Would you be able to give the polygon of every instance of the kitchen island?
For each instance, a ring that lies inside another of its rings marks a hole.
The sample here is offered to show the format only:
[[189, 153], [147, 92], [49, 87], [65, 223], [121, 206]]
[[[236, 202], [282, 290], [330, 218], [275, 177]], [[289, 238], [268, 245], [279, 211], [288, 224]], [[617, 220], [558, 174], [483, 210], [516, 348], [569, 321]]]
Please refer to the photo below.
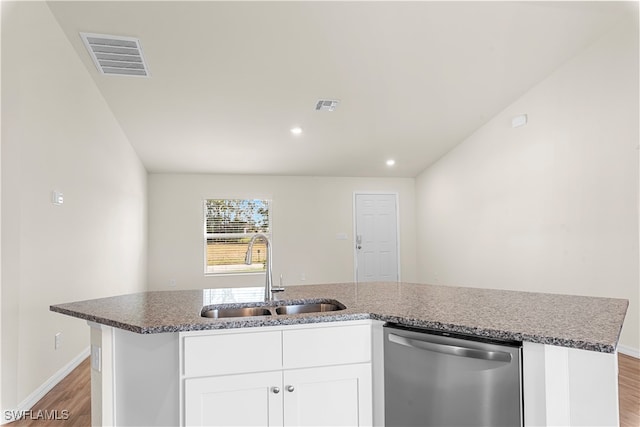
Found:
[[[253, 376], [277, 372], [285, 387], [294, 373], [334, 375], [338, 366], [350, 368], [345, 378], [356, 378], [359, 389], [355, 389], [358, 423], [383, 425], [382, 324], [386, 322], [490, 338], [523, 341], [523, 381], [525, 425], [614, 425], [618, 424], [617, 368], [616, 347], [628, 304], [627, 300], [389, 282], [385, 283], [343, 283], [320, 285], [290, 286], [272, 302], [263, 302], [263, 288], [239, 288], [149, 292], [51, 306], [53, 311], [87, 320], [92, 328], [92, 416], [96, 425], [131, 425], [143, 420], [148, 424], [198, 424], [189, 414], [195, 390], [225, 380], [247, 379], [243, 376], [251, 371]], [[220, 307], [276, 306], [302, 302], [338, 302], [347, 308], [330, 312], [214, 319], [200, 316], [204, 309]], [[340, 343], [341, 347], [322, 350], [324, 343]], [[246, 345], [255, 350], [228, 351]], [[276, 354], [272, 363], [266, 360], [265, 353]], [[274, 386], [266, 388], [279, 398], [286, 393], [274, 393]], [[305, 347], [311, 347], [313, 355], [305, 353]], [[226, 344], [218, 346], [210, 338]]]

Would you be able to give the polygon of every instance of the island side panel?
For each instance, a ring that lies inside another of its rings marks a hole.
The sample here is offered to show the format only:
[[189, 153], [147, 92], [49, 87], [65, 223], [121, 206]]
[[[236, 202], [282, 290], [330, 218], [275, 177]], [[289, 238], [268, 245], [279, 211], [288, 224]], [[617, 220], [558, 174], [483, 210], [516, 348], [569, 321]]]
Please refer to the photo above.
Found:
[[372, 362], [372, 375], [373, 425], [377, 427], [385, 427], [385, 414], [384, 407], [385, 403], [384, 386], [384, 339], [383, 326], [386, 322], [373, 320], [372, 323], [371, 342], [372, 354], [371, 358]]
[[569, 381], [570, 390], [571, 426], [619, 426], [618, 364], [617, 353], [605, 353], [573, 349], [569, 349], [569, 364], [570, 372]]
[[179, 391], [179, 353], [178, 333], [138, 334], [116, 328], [115, 333], [115, 418], [117, 426], [176, 426], [180, 424]]
[[596, 352], [534, 343], [523, 342], [523, 391], [525, 426], [619, 426], [617, 363], [617, 354]]
[[103, 325], [91, 322], [87, 322], [90, 327], [91, 361], [91, 422], [93, 427], [110, 426], [115, 425], [114, 406], [114, 361], [113, 357], [114, 351], [114, 329], [108, 326]]

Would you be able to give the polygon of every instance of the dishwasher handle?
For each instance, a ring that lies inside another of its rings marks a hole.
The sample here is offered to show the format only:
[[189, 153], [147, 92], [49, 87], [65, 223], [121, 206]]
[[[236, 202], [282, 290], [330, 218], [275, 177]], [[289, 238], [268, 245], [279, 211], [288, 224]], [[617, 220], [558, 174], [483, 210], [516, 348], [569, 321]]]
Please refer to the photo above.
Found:
[[388, 337], [389, 341], [403, 346], [425, 350], [454, 356], [472, 358], [510, 363], [512, 359], [511, 353], [499, 351], [489, 351], [451, 345], [441, 344], [408, 338], [389, 333]]

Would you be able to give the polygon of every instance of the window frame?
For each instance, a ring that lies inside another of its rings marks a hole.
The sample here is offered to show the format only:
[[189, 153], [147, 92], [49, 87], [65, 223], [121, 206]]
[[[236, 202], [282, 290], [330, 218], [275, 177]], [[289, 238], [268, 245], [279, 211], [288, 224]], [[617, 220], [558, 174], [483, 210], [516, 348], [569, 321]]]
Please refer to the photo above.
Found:
[[[255, 271], [211, 271], [208, 262], [208, 240], [214, 238], [224, 239], [225, 238], [247, 238], [257, 234], [265, 234], [271, 243], [273, 236], [273, 201], [271, 197], [209, 197], [202, 200], [202, 218], [203, 242], [203, 261], [204, 275], [214, 277], [229, 276], [264, 275], [266, 271], [266, 267], [263, 269]], [[266, 203], [268, 212], [268, 233], [258, 233], [254, 232], [248, 233], [207, 233], [207, 202], [212, 200], [223, 200], [246, 201], [259, 200]]]

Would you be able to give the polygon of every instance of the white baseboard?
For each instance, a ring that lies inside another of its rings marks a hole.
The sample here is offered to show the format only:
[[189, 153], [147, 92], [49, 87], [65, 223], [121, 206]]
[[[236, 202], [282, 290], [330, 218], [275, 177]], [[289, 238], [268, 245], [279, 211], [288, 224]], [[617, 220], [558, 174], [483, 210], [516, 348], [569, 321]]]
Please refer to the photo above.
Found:
[[30, 409], [72, 371], [83, 361], [90, 355], [90, 349], [88, 346], [78, 355], [54, 374], [27, 397], [23, 401], [19, 403], [17, 408], [13, 410], [3, 410], [3, 415], [0, 424], [1, 425], [17, 420], [16, 416], [30, 410]]
[[640, 358], [640, 350], [638, 349], [622, 345], [618, 345], [617, 349], [620, 353], [637, 358]]

